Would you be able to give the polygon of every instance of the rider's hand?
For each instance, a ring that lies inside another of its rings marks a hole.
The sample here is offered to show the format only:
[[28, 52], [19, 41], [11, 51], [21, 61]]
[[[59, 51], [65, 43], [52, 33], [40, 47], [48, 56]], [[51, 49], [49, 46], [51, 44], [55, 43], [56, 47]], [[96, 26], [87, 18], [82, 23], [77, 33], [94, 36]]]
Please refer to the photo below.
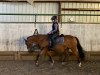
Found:
[[47, 33], [50, 34], [51, 34], [51, 32]]
[[47, 34], [49, 34], [48, 32]]

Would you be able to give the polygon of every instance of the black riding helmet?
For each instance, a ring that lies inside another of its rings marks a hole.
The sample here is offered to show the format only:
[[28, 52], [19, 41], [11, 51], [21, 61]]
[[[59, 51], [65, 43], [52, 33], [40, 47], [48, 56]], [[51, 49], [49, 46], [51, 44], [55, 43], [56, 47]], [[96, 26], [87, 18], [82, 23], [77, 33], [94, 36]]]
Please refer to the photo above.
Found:
[[52, 15], [51, 20], [55, 20], [56, 19], [57, 21], [57, 16], [53, 16]]

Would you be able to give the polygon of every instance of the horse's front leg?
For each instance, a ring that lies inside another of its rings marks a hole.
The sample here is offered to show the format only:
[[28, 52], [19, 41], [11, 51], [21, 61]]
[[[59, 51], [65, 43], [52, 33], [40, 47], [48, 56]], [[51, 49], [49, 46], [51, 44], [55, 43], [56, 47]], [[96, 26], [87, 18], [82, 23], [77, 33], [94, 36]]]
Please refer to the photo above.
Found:
[[40, 55], [39, 53], [36, 57], [35, 63], [37, 67], [39, 64], [39, 60], [38, 62]]
[[49, 60], [50, 60], [52, 67], [54, 65], [54, 61], [52, 57], [50, 56], [49, 55]]
[[38, 67], [39, 63], [39, 59], [41, 55], [46, 55], [47, 50], [48, 49], [45, 48], [41, 49], [41, 50], [36, 57], [35, 63]]
[[48, 51], [47, 53], [49, 57], [52, 67], [54, 64], [53, 55], [54, 57], [55, 53], [54, 51]]
[[35, 62], [36, 66], [39, 66], [39, 59], [41, 54], [42, 56], [43, 51], [43, 50], [37, 54]]
[[50, 51], [49, 52], [48, 47], [47, 47], [43, 48], [43, 49], [40, 54], [41, 55], [49, 56], [49, 62], [50, 60], [52, 67], [54, 63], [54, 61], [52, 57], [54, 55], [54, 51]]

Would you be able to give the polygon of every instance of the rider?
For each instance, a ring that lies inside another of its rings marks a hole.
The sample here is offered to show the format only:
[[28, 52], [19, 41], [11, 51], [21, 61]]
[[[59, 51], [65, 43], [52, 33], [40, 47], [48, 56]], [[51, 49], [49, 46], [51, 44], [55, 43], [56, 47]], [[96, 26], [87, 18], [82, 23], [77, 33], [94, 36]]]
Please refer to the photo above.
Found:
[[57, 19], [58, 21], [57, 16], [53, 16], [51, 17], [52, 23], [52, 30], [48, 33], [49, 37], [50, 42], [51, 40], [50, 44], [50, 48], [54, 48], [53, 47], [55, 43], [55, 39], [58, 35], [59, 37], [59, 27], [58, 23]]

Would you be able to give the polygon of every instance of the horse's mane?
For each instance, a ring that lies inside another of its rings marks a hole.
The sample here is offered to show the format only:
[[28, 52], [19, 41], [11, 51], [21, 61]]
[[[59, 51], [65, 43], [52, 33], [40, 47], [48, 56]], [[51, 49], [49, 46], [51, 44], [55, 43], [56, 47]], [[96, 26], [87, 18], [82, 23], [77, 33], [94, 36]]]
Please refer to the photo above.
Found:
[[44, 37], [42, 36], [47, 36], [47, 34], [39, 34], [35, 35], [32, 35], [26, 38], [28, 39], [36, 36], [37, 38], [37, 36], [42, 37], [40, 36]]
[[38, 34], [35, 36], [39, 36], [37, 35], [42, 36], [47, 36], [47, 34]]

